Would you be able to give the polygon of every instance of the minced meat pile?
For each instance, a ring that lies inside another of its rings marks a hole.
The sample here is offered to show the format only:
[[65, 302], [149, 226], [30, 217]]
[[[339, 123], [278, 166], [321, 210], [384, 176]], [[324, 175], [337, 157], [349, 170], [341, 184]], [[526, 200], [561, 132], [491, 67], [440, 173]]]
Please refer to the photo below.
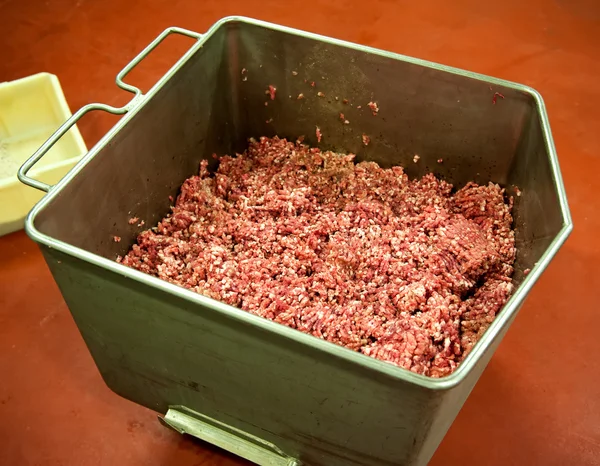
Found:
[[221, 157], [217, 173], [209, 174], [206, 160], [201, 163], [199, 175], [185, 180], [171, 213], [153, 229], [142, 232], [127, 256], [117, 259], [126, 265], [268, 319], [431, 378], [450, 374], [476, 343], [511, 294], [515, 246], [511, 212], [512, 201], [496, 183], [480, 186], [472, 182], [455, 192], [452, 185], [430, 174], [410, 181], [400, 166], [384, 169], [374, 162], [354, 162], [355, 156], [324, 151], [280, 138], [252, 140], [243, 155]]

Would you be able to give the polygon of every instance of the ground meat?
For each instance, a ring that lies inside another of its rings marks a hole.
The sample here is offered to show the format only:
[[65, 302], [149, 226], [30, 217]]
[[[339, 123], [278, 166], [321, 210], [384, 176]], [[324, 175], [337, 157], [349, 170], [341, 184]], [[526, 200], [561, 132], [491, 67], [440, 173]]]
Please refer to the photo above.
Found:
[[375, 102], [370, 102], [367, 104], [370, 109], [371, 109], [373, 115], [375, 116], [377, 115], [379, 111], [378, 104]]
[[218, 170], [211, 176], [203, 160], [199, 174], [185, 181], [171, 213], [153, 229], [142, 232], [128, 254], [119, 262], [257, 315], [420, 374], [438, 378], [450, 374], [465, 357], [505, 303], [513, 289], [511, 279], [515, 254], [510, 201], [498, 185], [479, 186], [471, 182], [456, 192], [450, 184], [430, 174], [410, 181], [400, 166], [384, 169], [373, 162], [354, 163], [354, 155], [339, 154], [276, 138], [263, 138], [252, 142], [242, 156], [221, 156]]

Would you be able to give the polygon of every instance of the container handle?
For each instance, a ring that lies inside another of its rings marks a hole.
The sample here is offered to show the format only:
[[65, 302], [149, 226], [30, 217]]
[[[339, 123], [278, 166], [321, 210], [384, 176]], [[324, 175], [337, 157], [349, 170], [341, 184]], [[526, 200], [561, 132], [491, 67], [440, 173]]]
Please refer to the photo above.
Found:
[[55, 133], [30, 157], [23, 164], [19, 169], [17, 173], [18, 179], [24, 184], [42, 191], [47, 192], [50, 190], [51, 186], [45, 183], [27, 176], [29, 171], [56, 143], [57, 141], [75, 125], [77, 121], [87, 113], [94, 110], [103, 110], [113, 114], [118, 115], [126, 113], [129, 109], [128, 105], [118, 108], [103, 104], [90, 104], [83, 107], [69, 118], [66, 122], [61, 125]]
[[128, 64], [120, 71], [116, 78], [116, 83], [118, 87], [134, 94], [133, 99], [127, 104], [122, 107], [115, 107], [99, 103], [89, 104], [83, 107], [73, 115], [53, 133], [47, 141], [30, 157], [23, 164], [19, 169], [17, 175], [18, 179], [24, 184], [42, 191], [47, 192], [53, 187], [48, 184], [27, 176], [27, 174], [38, 161], [57, 143], [59, 139], [71, 129], [81, 117], [91, 111], [98, 110], [102, 110], [112, 114], [119, 115], [125, 114], [139, 103], [139, 98], [143, 95], [140, 89], [124, 82], [123, 78], [136, 66], [170, 34], [181, 34], [199, 40], [203, 37], [203, 35], [192, 31], [176, 27], [170, 27], [164, 31], [153, 41], [146, 47]]
[[172, 34], [179, 34], [199, 40], [203, 37], [203, 35], [186, 29], [175, 27], [170, 27], [165, 30], [153, 41], [146, 47], [127, 65], [119, 72], [116, 78], [116, 82], [117, 86], [124, 90], [135, 94], [134, 99], [142, 95], [142, 93], [140, 89], [123, 81], [126, 75], [130, 72], [152, 51], [168, 36]]

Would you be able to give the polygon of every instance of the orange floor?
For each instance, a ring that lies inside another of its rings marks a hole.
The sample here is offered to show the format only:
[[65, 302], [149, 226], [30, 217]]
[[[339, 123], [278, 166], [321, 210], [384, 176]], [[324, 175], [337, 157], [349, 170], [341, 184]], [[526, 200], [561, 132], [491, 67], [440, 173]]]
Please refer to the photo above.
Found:
[[[431, 465], [600, 465], [600, 339], [598, 333], [600, 230], [600, 81], [600, 3], [596, 0], [509, 0], [497, 3], [468, 0], [271, 1], [94, 0], [0, 0], [0, 82], [44, 71], [58, 75], [73, 110], [93, 100], [119, 106], [130, 98], [113, 84], [116, 73], [165, 27], [175, 25], [202, 32], [223, 15], [242, 14], [525, 83], [539, 90], [546, 101], [576, 229], [536, 287], [432, 460]], [[118, 397], [105, 386], [35, 245], [21, 232], [0, 239], [0, 465], [29, 465], [227, 465], [244, 463], [214, 448], [182, 438], [159, 425], [155, 413]], [[173, 39], [131, 76], [131, 81], [147, 88], [161, 76], [189, 44], [185, 39]], [[79, 124], [90, 147], [116, 120], [93, 114]]]

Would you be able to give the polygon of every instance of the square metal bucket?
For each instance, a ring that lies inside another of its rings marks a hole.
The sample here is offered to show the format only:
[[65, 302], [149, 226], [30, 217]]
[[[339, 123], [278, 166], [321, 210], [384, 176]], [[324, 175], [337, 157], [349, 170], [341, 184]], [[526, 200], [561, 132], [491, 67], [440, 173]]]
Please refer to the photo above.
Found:
[[[196, 435], [261, 464], [354, 465], [422, 465], [428, 462], [487, 364], [531, 288], [573, 228], [544, 106], [539, 93], [525, 86], [250, 19], [237, 17], [222, 19], [203, 35], [175, 28], [165, 31], [120, 73], [116, 83], [136, 96], [122, 109], [95, 103], [80, 110], [20, 169], [19, 177], [27, 184], [49, 192], [27, 217], [26, 230], [39, 246], [105, 382], [117, 394], [166, 415], [163, 421], [182, 432]], [[170, 199], [185, 179], [197, 172], [201, 158], [216, 163], [211, 154], [231, 154], [243, 150], [249, 138], [263, 135], [295, 138], [304, 134], [308, 143], [324, 148], [357, 153], [358, 160], [374, 160], [383, 166], [404, 165], [412, 178], [433, 171], [460, 187], [468, 181], [501, 183], [510, 194], [523, 193], [515, 199], [514, 213], [518, 252], [515, 275], [516, 291], [469, 356], [452, 375], [439, 379], [427, 378], [261, 318], [126, 267], [113, 261], [134, 243], [138, 230], [127, 223], [135, 215], [151, 226], [169, 212]], [[118, 123], [61, 182], [51, 187], [27, 177], [27, 171], [83, 114], [96, 109], [125, 114]], [[164, 38], [174, 32], [195, 38], [193, 46], [145, 96], [122, 78]], [[374, 117], [365, 105], [376, 100], [381, 111]], [[278, 88], [275, 101], [264, 94], [270, 84]], [[322, 130], [323, 140], [317, 145], [315, 126]], [[372, 144], [362, 145], [362, 133], [369, 136]], [[340, 122], [340, 111], [351, 124]]]

